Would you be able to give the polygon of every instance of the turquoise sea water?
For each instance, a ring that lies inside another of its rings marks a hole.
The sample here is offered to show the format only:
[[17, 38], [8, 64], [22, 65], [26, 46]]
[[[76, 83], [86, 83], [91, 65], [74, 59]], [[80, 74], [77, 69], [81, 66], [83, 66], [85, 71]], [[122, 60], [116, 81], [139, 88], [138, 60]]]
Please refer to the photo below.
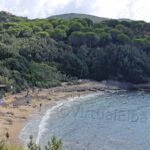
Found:
[[62, 100], [58, 102], [53, 106], [42, 112], [42, 114], [36, 114], [25, 126], [22, 131], [20, 135], [21, 140], [26, 144], [28, 138], [30, 134], [34, 135], [36, 142], [42, 144], [43, 148], [52, 135], [55, 135], [63, 141], [65, 150], [116, 150], [149, 150], [150, 146], [150, 94], [142, 92], [103, 92], [105, 93], [100, 93], [81, 97], [71, 98], [68, 100]]

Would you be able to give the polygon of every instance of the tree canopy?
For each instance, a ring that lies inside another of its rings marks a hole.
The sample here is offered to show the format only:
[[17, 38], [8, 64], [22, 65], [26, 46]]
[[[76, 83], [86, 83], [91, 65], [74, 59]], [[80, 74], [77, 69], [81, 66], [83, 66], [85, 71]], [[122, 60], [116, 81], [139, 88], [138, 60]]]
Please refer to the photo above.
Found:
[[58, 86], [62, 81], [66, 81], [72, 78], [85, 78], [97, 80], [99, 81], [109, 79], [113, 79], [121, 81], [126, 81], [136, 83], [150, 82], [150, 24], [145, 22], [137, 21], [129, 21], [105, 20], [95, 24], [92, 20], [85, 18], [84, 19], [76, 18], [68, 20], [58, 19], [41, 19], [29, 20], [26, 18], [21, 18], [14, 16], [8, 16], [10, 15], [4, 17], [0, 16], [0, 82], [1, 84], [5, 83], [14, 85], [14, 91], [18, 91], [32, 86], [45, 87]]

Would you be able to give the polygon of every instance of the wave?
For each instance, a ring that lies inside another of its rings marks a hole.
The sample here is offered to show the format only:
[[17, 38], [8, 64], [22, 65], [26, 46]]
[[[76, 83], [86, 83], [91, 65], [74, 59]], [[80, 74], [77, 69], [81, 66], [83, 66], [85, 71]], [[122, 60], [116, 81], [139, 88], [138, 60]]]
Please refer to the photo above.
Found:
[[59, 103], [55, 106], [54, 106], [46, 112], [46, 113], [42, 119], [39, 125], [39, 130], [38, 135], [36, 140], [36, 144], [39, 144], [39, 142], [41, 138], [47, 130], [46, 125], [47, 127], [47, 123], [50, 118], [52, 112], [56, 109], [62, 106], [63, 104], [63, 102], [62, 102], [60, 103]]
[[72, 102], [73, 102], [80, 99], [81, 100], [85, 99], [86, 100], [87, 98], [91, 98], [96, 96], [102, 94], [102, 91], [101, 93], [97, 92], [99, 93], [94, 93], [81, 96], [70, 97], [65, 100], [58, 101], [56, 105], [52, 107], [48, 110], [47, 111], [43, 117], [39, 125], [38, 134], [37, 138], [36, 139], [36, 144], [39, 144], [40, 140], [45, 133], [46, 133], [48, 129], [47, 130], [47, 125], [52, 113], [57, 109], [57, 110], [62, 107], [67, 107], [71, 106]]

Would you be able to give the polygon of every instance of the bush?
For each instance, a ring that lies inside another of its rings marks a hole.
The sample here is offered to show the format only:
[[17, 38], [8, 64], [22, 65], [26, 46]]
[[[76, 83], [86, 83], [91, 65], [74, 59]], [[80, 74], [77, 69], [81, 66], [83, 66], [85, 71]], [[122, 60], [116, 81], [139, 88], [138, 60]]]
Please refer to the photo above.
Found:
[[5, 144], [4, 141], [0, 141], [0, 150], [5, 150], [6, 146], [5, 148]]

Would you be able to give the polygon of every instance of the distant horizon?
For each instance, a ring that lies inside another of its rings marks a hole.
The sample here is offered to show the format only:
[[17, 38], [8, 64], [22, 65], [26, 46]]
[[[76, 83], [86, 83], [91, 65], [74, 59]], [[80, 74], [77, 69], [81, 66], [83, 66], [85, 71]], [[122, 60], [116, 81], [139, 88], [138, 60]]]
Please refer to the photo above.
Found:
[[96, 16], [100, 17], [116, 19], [120, 19], [141, 20], [148, 22], [150, 22], [150, 17], [149, 0], [126, 0], [122, 1], [118, 0], [92, 0], [94, 1], [86, 0], [63, 0], [65, 1], [57, 0], [51, 0], [51, 2], [48, 1], [50, 0], [31, 0], [33, 1], [27, 0], [26, 1], [20, 0], [6, 0], [0, 0], [0, 11], [6, 11], [11, 13], [17, 16], [21, 16], [26, 17], [30, 19], [41, 18], [45, 18], [61, 14], [75, 13], [80, 14], [87, 14]]

